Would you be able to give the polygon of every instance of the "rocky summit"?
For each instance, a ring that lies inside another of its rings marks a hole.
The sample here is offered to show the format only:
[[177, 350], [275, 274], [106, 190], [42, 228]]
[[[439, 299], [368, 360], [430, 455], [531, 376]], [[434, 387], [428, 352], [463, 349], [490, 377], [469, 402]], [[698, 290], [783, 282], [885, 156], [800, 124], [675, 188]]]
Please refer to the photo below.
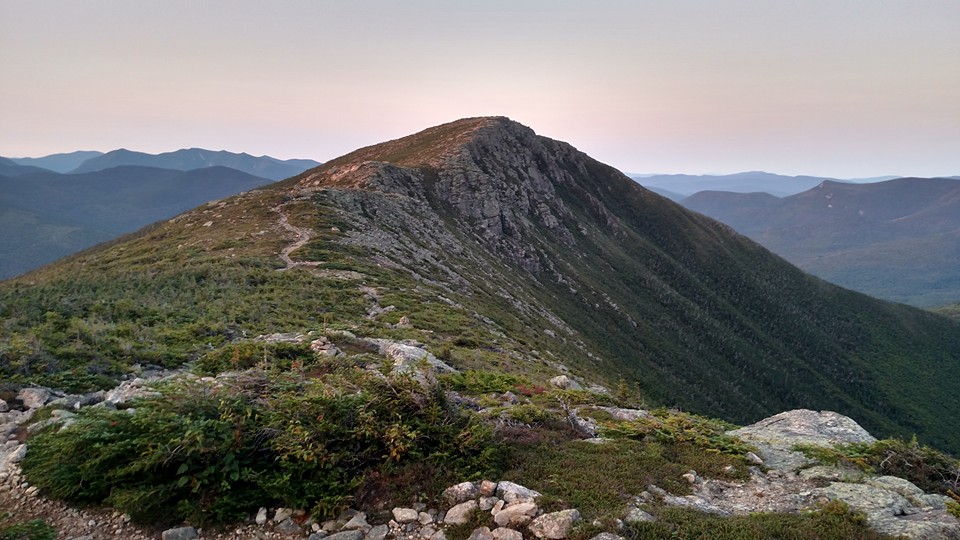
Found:
[[[650, 192], [609, 166], [504, 117], [464, 119], [353, 152], [279, 183], [205, 205], [0, 285], [0, 367], [6, 463], [24, 467], [5, 477], [14, 501], [21, 493], [116, 508], [109, 526], [126, 531], [125, 521], [179, 526], [167, 537], [190, 537], [202, 523], [245, 523], [245, 532], [270, 525], [269, 534], [323, 534], [351, 540], [438, 534], [440, 521], [451, 538], [559, 538], [601, 533], [666, 537], [686, 527], [749, 530], [773, 530], [752, 512], [778, 512], [779, 525], [811, 530], [825, 523], [853, 539], [898, 532], [905, 521], [922, 521], [949, 538], [955, 460], [933, 450], [960, 451], [954, 381], [960, 380], [960, 322], [841, 289], [805, 274], [729, 228]], [[484, 495], [483, 478], [517, 484], [543, 496]], [[783, 411], [796, 411], [739, 431], [727, 423], [752, 424]], [[909, 476], [920, 462], [930, 477]], [[477, 481], [447, 495], [442, 488]], [[111, 459], [88, 452], [92, 444]]]

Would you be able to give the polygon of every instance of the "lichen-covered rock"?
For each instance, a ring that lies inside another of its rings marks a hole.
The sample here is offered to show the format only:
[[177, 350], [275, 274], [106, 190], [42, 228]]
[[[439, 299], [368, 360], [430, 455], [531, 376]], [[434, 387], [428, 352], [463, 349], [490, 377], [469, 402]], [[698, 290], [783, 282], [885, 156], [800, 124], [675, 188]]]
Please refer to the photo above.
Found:
[[452, 505], [461, 503], [471, 499], [475, 499], [478, 495], [478, 486], [472, 482], [462, 482], [462, 483], [449, 487], [443, 492], [443, 496], [447, 503]]
[[504, 527], [498, 527], [492, 531], [493, 540], [523, 540], [523, 536], [519, 531]]
[[545, 514], [533, 520], [530, 524], [528, 528], [536, 537], [551, 540], [561, 540], [568, 537], [575, 523], [579, 521], [580, 517], [579, 511], [575, 509], [566, 510]]
[[762, 420], [752, 425], [728, 432], [728, 434], [738, 437], [757, 446], [764, 464], [774, 469], [797, 469], [814, 461], [791, 449], [797, 445], [810, 445], [827, 447], [842, 443], [873, 443], [877, 440], [852, 419], [837, 413], [829, 411], [820, 412], [804, 409], [784, 412]]

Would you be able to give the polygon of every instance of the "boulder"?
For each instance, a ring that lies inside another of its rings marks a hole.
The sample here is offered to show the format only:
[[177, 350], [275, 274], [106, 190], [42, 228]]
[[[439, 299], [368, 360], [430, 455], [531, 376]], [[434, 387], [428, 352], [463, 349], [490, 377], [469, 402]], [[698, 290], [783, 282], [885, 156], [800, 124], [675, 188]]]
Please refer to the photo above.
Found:
[[443, 522], [448, 525], [462, 525], [468, 523], [478, 508], [477, 500], [471, 500], [455, 505], [447, 511]]
[[51, 399], [52, 395], [50, 390], [43, 388], [22, 388], [17, 395], [17, 399], [21, 401], [24, 408], [29, 409], [39, 408], [46, 404]]
[[267, 521], [267, 510], [265, 507], [261, 507], [258, 512], [255, 518], [255, 523], [260, 526], [264, 525]]
[[627, 513], [623, 521], [627, 523], [651, 522], [655, 520], [654, 516], [637, 507], [632, 507]]
[[487, 527], [483, 526], [485, 527], [480, 527], [474, 530], [468, 538], [468, 540], [494, 540], [491, 530]]
[[162, 540], [193, 540], [198, 538], [198, 531], [193, 527], [180, 527], [178, 528], [174, 528], [163, 531], [161, 536]]
[[472, 482], [462, 482], [462, 483], [449, 487], [443, 492], [443, 496], [447, 503], [452, 505], [467, 501], [467, 500], [474, 499], [478, 496], [478, 486]]
[[512, 503], [519, 500], [532, 500], [542, 495], [538, 492], [515, 483], [507, 481], [502, 481], [497, 484], [496, 492], [496, 496], [508, 503]]
[[501, 527], [508, 527], [519, 528], [529, 523], [539, 510], [538, 506], [532, 502], [520, 502], [503, 508], [494, 515], [494, 520], [497, 525]]
[[328, 535], [330, 536], [320, 537], [326, 540], [363, 540], [364, 536], [363, 532], [359, 530], [348, 530]]
[[728, 435], [735, 436], [755, 445], [759, 449], [763, 463], [774, 469], [796, 469], [811, 464], [812, 460], [793, 450], [795, 445], [811, 445], [827, 447], [842, 443], [873, 443], [877, 440], [852, 419], [834, 412], [826, 411], [819, 412], [805, 409], [799, 409], [781, 413], [765, 419], [749, 426], [727, 432]]
[[550, 384], [559, 389], [566, 390], [582, 390], [582, 386], [575, 381], [570, 378], [566, 375], [559, 375], [549, 380]]
[[402, 524], [411, 523], [419, 520], [419, 513], [417, 510], [409, 508], [399, 508], [399, 507], [392, 510], [393, 517], [396, 522]]
[[363, 540], [384, 540], [389, 532], [389, 526], [385, 524], [381, 524], [373, 527], [368, 531]]
[[517, 531], [509, 528], [503, 527], [498, 527], [492, 531], [493, 540], [523, 540], [522, 532]]
[[575, 523], [579, 521], [580, 517], [579, 511], [575, 509], [571, 509], [545, 514], [533, 520], [530, 524], [528, 528], [536, 537], [551, 540], [561, 540], [568, 537]]

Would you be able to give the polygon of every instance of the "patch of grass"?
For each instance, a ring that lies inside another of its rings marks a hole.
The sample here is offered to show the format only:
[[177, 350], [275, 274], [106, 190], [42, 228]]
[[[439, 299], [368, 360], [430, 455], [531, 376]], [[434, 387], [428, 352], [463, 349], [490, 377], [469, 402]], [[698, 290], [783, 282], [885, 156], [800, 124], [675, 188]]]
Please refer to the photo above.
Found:
[[677, 494], [689, 494], [690, 486], [680, 476], [692, 469], [705, 476], [731, 478], [728, 467], [732, 464], [739, 474], [745, 474], [745, 467], [734, 457], [717, 453], [706, 453], [690, 444], [620, 439], [597, 444], [576, 440], [563, 440], [563, 435], [544, 427], [525, 434], [532, 442], [516, 441], [519, 437], [514, 433], [514, 443], [509, 447], [505, 473], [502, 477], [539, 491], [545, 496], [540, 503], [549, 509], [578, 508], [587, 521], [597, 518], [603, 519], [622, 518], [628, 501], [646, 489], [648, 485], [655, 484]]
[[681, 539], [744, 540], [769, 539], [798, 540], [842, 539], [847, 540], [879, 540], [892, 538], [876, 532], [869, 528], [863, 515], [851, 512], [844, 503], [832, 502], [815, 511], [803, 514], [785, 514], [759, 513], [746, 516], [723, 517], [680, 508], [670, 508], [652, 509], [658, 521], [629, 524], [620, 534], [629, 540]]

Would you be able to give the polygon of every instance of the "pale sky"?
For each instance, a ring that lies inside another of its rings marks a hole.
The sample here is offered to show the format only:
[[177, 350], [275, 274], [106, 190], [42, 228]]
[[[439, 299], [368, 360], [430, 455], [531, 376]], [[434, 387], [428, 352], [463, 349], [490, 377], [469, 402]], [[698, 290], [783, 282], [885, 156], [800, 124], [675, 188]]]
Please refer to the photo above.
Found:
[[59, 152], [124, 148], [154, 153], [194, 147], [324, 161], [363, 146], [406, 135], [437, 124], [468, 116], [505, 115], [629, 173], [728, 173], [750, 170], [847, 178], [886, 175], [960, 175], [960, 0], [698, 0], [487, 0], [303, 1], [221, 0], [0, 0], [0, 156], [33, 157]]

